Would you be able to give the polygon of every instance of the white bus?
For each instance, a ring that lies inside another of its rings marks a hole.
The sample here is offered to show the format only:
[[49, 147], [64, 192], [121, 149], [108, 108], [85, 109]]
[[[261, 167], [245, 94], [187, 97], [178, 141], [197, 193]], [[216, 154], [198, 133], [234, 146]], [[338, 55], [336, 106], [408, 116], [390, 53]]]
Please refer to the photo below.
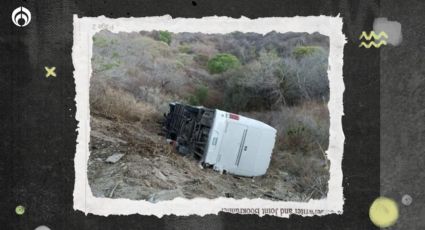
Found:
[[196, 158], [205, 166], [212, 166], [214, 170], [231, 174], [251, 177], [264, 175], [269, 166], [276, 137], [276, 129], [262, 122], [236, 114], [230, 113], [216, 109], [211, 109], [186, 105], [178, 103], [171, 103], [169, 113], [165, 115], [166, 119], [164, 129], [167, 137], [176, 143], [177, 149], [182, 155], [191, 155]]

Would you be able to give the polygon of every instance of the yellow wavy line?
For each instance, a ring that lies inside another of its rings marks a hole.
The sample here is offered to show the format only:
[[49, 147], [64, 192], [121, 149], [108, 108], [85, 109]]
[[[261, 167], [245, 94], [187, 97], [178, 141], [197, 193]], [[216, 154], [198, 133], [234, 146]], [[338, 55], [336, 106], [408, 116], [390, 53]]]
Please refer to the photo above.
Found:
[[369, 35], [368, 35], [364, 30], [359, 38], [360, 41], [363, 37], [364, 38], [367, 40], [371, 40], [372, 36], [375, 40], [382, 38], [380, 37], [386, 37], [384, 38], [388, 39], [388, 35], [383, 31], [378, 34], [378, 35], [373, 31], [371, 31]]
[[378, 44], [373, 41], [368, 44], [364, 43], [366, 42], [360, 42], [362, 43], [358, 46], [360, 47], [364, 46], [365, 48], [369, 48], [373, 45], [376, 48], [378, 48], [383, 45], [387, 45], [386, 41], [380, 41]]

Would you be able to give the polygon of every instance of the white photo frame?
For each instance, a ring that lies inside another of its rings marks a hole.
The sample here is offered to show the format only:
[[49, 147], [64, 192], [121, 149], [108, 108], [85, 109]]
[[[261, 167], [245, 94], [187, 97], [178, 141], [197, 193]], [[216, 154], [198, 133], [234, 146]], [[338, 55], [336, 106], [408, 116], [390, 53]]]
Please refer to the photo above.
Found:
[[[287, 217], [291, 214], [299, 214], [304, 216], [319, 215], [324, 215], [332, 213], [342, 214], [344, 201], [342, 184], [343, 180], [343, 174], [341, 165], [345, 138], [342, 127], [343, 101], [344, 84], [343, 79], [343, 51], [346, 39], [342, 31], [343, 23], [341, 17], [322, 16], [294, 17], [290, 18], [278, 17], [251, 19], [244, 17], [238, 19], [218, 16], [199, 18], [173, 18], [169, 15], [156, 17], [128, 18], [111, 19], [103, 16], [97, 17], [86, 17], [80, 18], [74, 14], [74, 41], [72, 55], [76, 88], [76, 118], [78, 122], [78, 133], [75, 160], [74, 209], [87, 213], [98, 215], [128, 215], [132, 214], [153, 215], [160, 217], [164, 215], [198, 215], [217, 214], [221, 211], [245, 214], [257, 214], [261, 216], [267, 214], [261, 210], [270, 209], [277, 209], [276, 216]], [[103, 29], [107, 29], [114, 33], [159, 30], [166, 30], [176, 33], [183, 32], [220, 33], [224, 34], [236, 31], [265, 34], [274, 30], [281, 33], [290, 32], [304, 32], [311, 33], [316, 32], [329, 37], [328, 77], [329, 81], [330, 95], [328, 106], [330, 117], [329, 146], [326, 152], [330, 163], [330, 169], [329, 190], [326, 198], [321, 200], [310, 200], [306, 202], [273, 201], [264, 199], [237, 199], [221, 197], [215, 199], [199, 198], [189, 199], [181, 198], [153, 203], [143, 200], [116, 199], [95, 197], [91, 192], [87, 176], [87, 163], [89, 158], [90, 124], [89, 91], [90, 78], [92, 73], [91, 62], [93, 41], [92, 36]], [[294, 211], [288, 213], [289, 209]]]

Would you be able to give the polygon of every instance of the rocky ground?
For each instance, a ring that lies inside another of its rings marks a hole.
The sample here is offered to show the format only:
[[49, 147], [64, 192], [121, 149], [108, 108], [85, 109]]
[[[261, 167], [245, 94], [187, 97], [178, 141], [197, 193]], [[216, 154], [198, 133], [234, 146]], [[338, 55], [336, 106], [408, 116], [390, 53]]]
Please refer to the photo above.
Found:
[[159, 135], [160, 125], [154, 121], [148, 123], [126, 122], [94, 115], [91, 119], [91, 126], [90, 155], [88, 165], [88, 178], [92, 193], [97, 197], [126, 198], [134, 200], [148, 200], [152, 202], [172, 199], [176, 197], [184, 197], [189, 199], [197, 197], [213, 198], [220, 197], [232, 197], [237, 199], [246, 198], [261, 198], [275, 200], [305, 201], [309, 199], [308, 194], [297, 192], [297, 178], [285, 171], [283, 165], [288, 153], [273, 153], [271, 164], [267, 174], [261, 177], [249, 178], [218, 173], [209, 168], [203, 169], [195, 159], [180, 156], [166, 141], [164, 137]]

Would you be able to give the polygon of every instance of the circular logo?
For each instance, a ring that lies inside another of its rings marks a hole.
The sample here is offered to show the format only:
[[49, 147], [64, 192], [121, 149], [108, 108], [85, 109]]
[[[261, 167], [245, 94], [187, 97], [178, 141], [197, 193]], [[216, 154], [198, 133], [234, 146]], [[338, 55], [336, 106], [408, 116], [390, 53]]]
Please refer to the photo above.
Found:
[[30, 11], [26, 8], [21, 6], [21, 7], [16, 8], [12, 13], [12, 20], [15, 25], [19, 27], [24, 27], [28, 25], [30, 23], [31, 19], [31, 15]]

